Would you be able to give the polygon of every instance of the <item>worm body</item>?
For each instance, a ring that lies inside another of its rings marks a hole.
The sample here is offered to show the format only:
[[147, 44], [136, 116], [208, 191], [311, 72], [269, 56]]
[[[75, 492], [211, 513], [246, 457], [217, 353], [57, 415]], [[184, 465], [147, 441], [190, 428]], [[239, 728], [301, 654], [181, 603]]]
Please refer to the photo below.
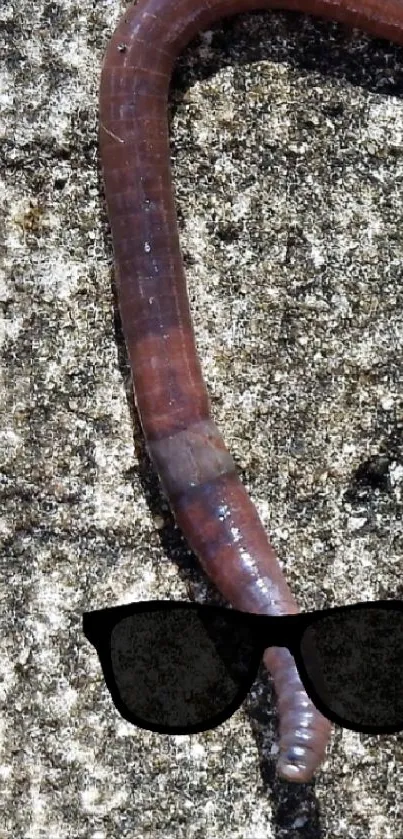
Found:
[[[149, 451], [178, 524], [210, 579], [235, 608], [274, 616], [298, 611], [298, 606], [286, 582], [259, 516], [236, 472], [234, 462], [211, 416], [209, 400], [195, 347], [171, 181], [167, 109], [169, 82], [176, 57], [197, 32], [222, 18], [242, 12], [276, 8], [305, 12], [358, 27], [370, 34], [403, 44], [403, 0], [141, 0], [124, 14], [109, 44], [103, 65], [100, 94], [100, 147], [108, 213], [112, 232], [118, 294], [122, 325], [132, 370], [136, 404]], [[300, 782], [308, 782], [323, 759], [331, 727], [306, 697], [292, 658], [287, 649], [271, 648], [265, 652], [265, 662], [272, 675], [278, 701], [280, 720], [280, 745], [277, 770], [284, 779]]]

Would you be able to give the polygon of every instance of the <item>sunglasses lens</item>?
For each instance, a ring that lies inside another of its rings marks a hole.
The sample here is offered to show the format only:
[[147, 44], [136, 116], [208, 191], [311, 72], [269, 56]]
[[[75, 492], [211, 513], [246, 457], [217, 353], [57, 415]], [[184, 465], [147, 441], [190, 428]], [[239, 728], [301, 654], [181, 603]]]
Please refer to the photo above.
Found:
[[403, 611], [397, 609], [377, 607], [355, 609], [337, 612], [317, 620], [304, 633], [300, 648], [307, 674], [322, 702], [347, 724], [372, 728], [403, 726]]
[[130, 713], [147, 725], [175, 728], [206, 726], [240, 697], [240, 702], [248, 687], [257, 667], [255, 639], [247, 623], [234, 620], [229, 609], [227, 616], [204, 607], [199, 609], [173, 609], [142, 611], [125, 618], [115, 625], [111, 637], [111, 657], [114, 679], [122, 701]]

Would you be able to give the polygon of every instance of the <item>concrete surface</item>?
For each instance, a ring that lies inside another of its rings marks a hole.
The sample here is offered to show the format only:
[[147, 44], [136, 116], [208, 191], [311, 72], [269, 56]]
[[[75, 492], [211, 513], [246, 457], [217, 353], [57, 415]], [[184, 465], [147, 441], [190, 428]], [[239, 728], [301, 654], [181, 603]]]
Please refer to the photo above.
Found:
[[[0, 839], [270, 839], [362, 839], [402, 839], [403, 737], [369, 738], [338, 729], [316, 783], [297, 788], [274, 779], [275, 715], [267, 679], [262, 675], [245, 707], [221, 728], [190, 738], [165, 738], [135, 729], [119, 717], [104, 686], [95, 654], [81, 633], [81, 611], [143, 598], [215, 597], [173, 525], [146, 457], [138, 423], [132, 412], [129, 377], [112, 287], [112, 258], [97, 158], [97, 92], [103, 50], [123, 7], [118, 1], [2, 2], [0, 17], [5, 56], [0, 65], [2, 370], [1, 375], [1, 680]], [[173, 167], [197, 338], [217, 420], [273, 540], [302, 609], [402, 595], [402, 368], [403, 50], [297, 14], [261, 13], [224, 22], [195, 41], [178, 64], [171, 103]]]

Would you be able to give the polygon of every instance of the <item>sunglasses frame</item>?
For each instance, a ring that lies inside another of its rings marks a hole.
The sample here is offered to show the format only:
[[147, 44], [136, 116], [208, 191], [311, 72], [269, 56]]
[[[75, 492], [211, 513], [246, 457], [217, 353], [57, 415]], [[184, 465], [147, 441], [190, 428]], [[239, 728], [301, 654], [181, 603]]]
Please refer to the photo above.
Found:
[[[403, 729], [403, 718], [401, 725], [369, 726], [350, 723], [327, 707], [317, 693], [315, 687], [306, 670], [300, 648], [305, 630], [326, 617], [366, 609], [383, 609], [403, 612], [403, 600], [383, 600], [363, 602], [290, 615], [272, 616], [250, 613], [230, 608], [191, 601], [167, 600], [149, 600], [91, 611], [83, 613], [83, 631], [87, 639], [97, 651], [105, 681], [115, 706], [123, 718], [140, 728], [162, 734], [181, 735], [199, 733], [219, 726], [233, 715], [241, 706], [255, 681], [264, 651], [269, 647], [286, 647], [292, 655], [305, 691], [317, 709], [331, 722], [350, 730], [371, 735], [395, 734]], [[252, 629], [255, 640], [254, 654], [251, 658], [247, 673], [233, 701], [226, 706], [225, 710], [212, 716], [202, 724], [183, 726], [166, 726], [146, 722], [128, 709], [120, 697], [113, 671], [110, 649], [111, 635], [114, 628], [121, 620], [144, 612], [184, 610], [183, 609], [218, 615], [228, 614], [230, 620], [248, 625]]]

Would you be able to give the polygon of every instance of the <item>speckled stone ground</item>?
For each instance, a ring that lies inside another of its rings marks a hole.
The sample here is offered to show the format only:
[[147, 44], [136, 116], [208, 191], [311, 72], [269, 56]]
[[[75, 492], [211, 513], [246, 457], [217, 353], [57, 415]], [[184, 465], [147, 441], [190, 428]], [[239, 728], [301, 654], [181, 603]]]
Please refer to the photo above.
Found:
[[[1, 209], [1, 520], [1, 680], [0, 839], [280, 839], [398, 839], [402, 838], [403, 737], [370, 738], [337, 729], [325, 765], [313, 784], [296, 788], [276, 780], [273, 769], [275, 718], [268, 684], [263, 674], [246, 706], [221, 728], [190, 738], [165, 738], [136, 730], [118, 716], [105, 689], [95, 655], [81, 633], [81, 611], [137, 599], [213, 595], [173, 525], [148, 462], [131, 402], [129, 376], [113, 295], [111, 250], [97, 158], [97, 93], [103, 49], [123, 7], [117, 0], [3, 1], [0, 16], [5, 53], [0, 70]], [[276, 547], [289, 580], [304, 609], [402, 594], [402, 368], [403, 50], [300, 15], [262, 12], [228, 21], [197, 39], [177, 65], [171, 101], [173, 170], [198, 343], [217, 421]]]

